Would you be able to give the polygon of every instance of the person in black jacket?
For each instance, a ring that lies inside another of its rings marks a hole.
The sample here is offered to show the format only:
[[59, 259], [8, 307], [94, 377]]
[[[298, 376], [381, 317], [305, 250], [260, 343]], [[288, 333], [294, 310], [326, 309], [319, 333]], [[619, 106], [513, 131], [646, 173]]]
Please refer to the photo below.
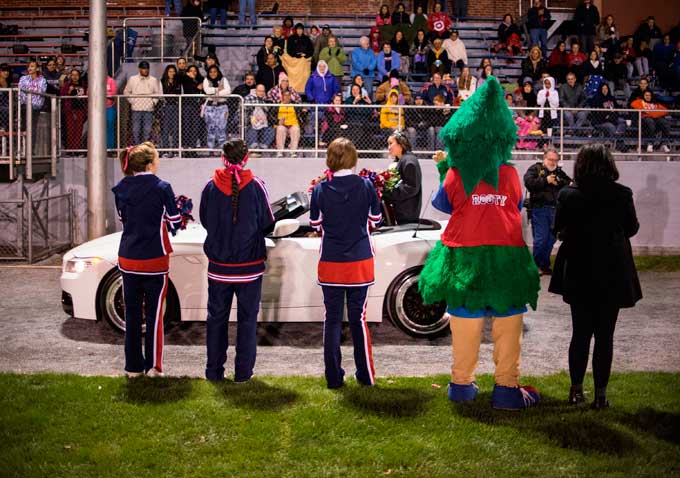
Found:
[[551, 16], [550, 12], [543, 4], [543, 0], [534, 0], [534, 6], [527, 11], [527, 26], [529, 30], [531, 42], [531, 46], [538, 46], [541, 48], [542, 56], [546, 58], [547, 50], [547, 31], [551, 23]]
[[287, 54], [294, 58], [309, 58], [313, 56], [314, 48], [312, 41], [304, 32], [304, 26], [301, 22], [295, 25], [294, 34], [290, 35], [287, 40]]
[[[180, 98], [182, 110], [181, 120], [182, 124], [181, 144], [183, 149], [196, 147], [198, 142], [199, 148], [207, 143], [205, 124], [200, 115], [201, 106], [203, 99], [197, 96], [192, 96], [185, 98]], [[199, 95], [203, 94], [203, 79], [200, 74], [196, 65], [192, 65], [187, 68], [187, 72], [182, 78], [182, 95]], [[186, 156], [196, 155], [192, 151], [186, 154]]]
[[208, 259], [208, 311], [206, 331], [207, 352], [206, 379], [215, 382], [223, 381], [224, 377], [228, 338], [228, 324], [234, 294], [238, 303], [235, 369], [234, 382], [247, 382], [252, 377], [256, 356], [256, 339], [257, 321], [266, 256], [265, 237], [275, 222], [263, 182], [249, 170], [244, 169], [248, 160], [248, 150], [242, 140], [224, 143], [221, 157], [224, 167], [216, 170], [213, 177], [203, 189], [200, 205], [200, 220], [207, 233], [203, 249]]
[[535, 262], [542, 274], [551, 275], [550, 262], [550, 255], [556, 240], [552, 230], [558, 193], [572, 181], [569, 177], [558, 165], [559, 155], [554, 149], [550, 148], [544, 152], [543, 161], [532, 165], [524, 175], [524, 183], [529, 195], [529, 203], [530, 217], [533, 239], [533, 255]]
[[574, 14], [574, 20], [578, 29], [579, 35], [579, 41], [584, 52], [589, 52], [593, 50], [595, 39], [596, 29], [600, 22], [600, 17], [599, 12], [596, 6], [592, 4], [592, 0], [585, 0], [577, 7]]
[[190, 0], [183, 8], [181, 14], [182, 18], [183, 32], [187, 46], [191, 44], [195, 36], [200, 30], [200, 22], [203, 18], [203, 11], [200, 0]]
[[279, 63], [276, 55], [272, 53], [268, 53], [266, 60], [265, 68], [259, 70], [256, 77], [256, 84], [263, 84], [267, 92], [273, 87], [278, 84], [279, 76], [281, 73], [285, 73], [285, 69]]
[[632, 307], [643, 297], [634, 262], [629, 238], [638, 232], [639, 227], [631, 189], [616, 182], [620, 177], [610, 151], [602, 144], [586, 145], [579, 151], [574, 168], [574, 184], [563, 189], [558, 196], [555, 231], [563, 241], [558, 252], [549, 291], [561, 295], [571, 308], [573, 329], [569, 352], [569, 366], [571, 381], [569, 403], [576, 404], [584, 401], [583, 382], [587, 366], [591, 337], [595, 338], [592, 363], [595, 389], [595, 396], [592, 408], [599, 409], [609, 407], [606, 395], [613, 354], [613, 337], [619, 309]]
[[[179, 112], [178, 105], [179, 101], [178, 96], [182, 94], [182, 80], [177, 74], [177, 69], [175, 65], [171, 64], [166, 67], [160, 81], [163, 93], [163, 95], [178, 95], [163, 98], [163, 113], [161, 119], [162, 124], [160, 134], [161, 148], [175, 149], [179, 144], [178, 131], [179, 123]], [[167, 157], [171, 156], [171, 151], [166, 151], [162, 157]]]
[[392, 191], [385, 191], [383, 199], [394, 206], [396, 224], [414, 223], [419, 221], [422, 202], [422, 174], [419, 162], [411, 151], [411, 143], [405, 134], [400, 131], [396, 131], [387, 138], [389, 154], [397, 160], [397, 171], [401, 179]]

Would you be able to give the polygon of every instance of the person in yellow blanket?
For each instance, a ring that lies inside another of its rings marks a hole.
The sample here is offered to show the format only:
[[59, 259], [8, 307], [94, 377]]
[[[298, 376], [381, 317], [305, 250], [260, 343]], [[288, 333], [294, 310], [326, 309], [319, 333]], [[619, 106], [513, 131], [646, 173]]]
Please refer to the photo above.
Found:
[[404, 127], [404, 113], [403, 108], [396, 107], [392, 107], [392, 105], [399, 105], [399, 92], [397, 89], [393, 89], [389, 92], [385, 106], [380, 108], [380, 127], [383, 133], [391, 134], [393, 130], [402, 130]]
[[276, 141], [277, 157], [282, 157], [287, 135], [290, 136], [290, 143], [291, 157], [296, 158], [298, 145], [300, 137], [300, 123], [295, 106], [291, 105], [291, 92], [285, 91], [282, 96], [282, 106], [279, 107], [278, 116], [278, 123], [276, 127]]

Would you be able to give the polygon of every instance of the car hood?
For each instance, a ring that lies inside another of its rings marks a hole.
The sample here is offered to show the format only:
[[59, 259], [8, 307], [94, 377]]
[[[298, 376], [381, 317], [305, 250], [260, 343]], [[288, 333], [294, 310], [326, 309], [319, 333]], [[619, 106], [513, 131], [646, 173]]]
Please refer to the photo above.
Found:
[[[84, 243], [68, 251], [64, 256], [64, 261], [76, 257], [82, 258], [89, 257], [99, 257], [113, 264], [117, 264], [118, 260], [118, 250], [122, 232], [117, 232]], [[198, 245], [202, 246], [206, 237], [206, 231], [200, 224], [189, 224], [185, 230], [178, 231], [177, 235], [169, 237], [176, 254], [177, 253], [181, 254], [185, 245], [190, 247]]]

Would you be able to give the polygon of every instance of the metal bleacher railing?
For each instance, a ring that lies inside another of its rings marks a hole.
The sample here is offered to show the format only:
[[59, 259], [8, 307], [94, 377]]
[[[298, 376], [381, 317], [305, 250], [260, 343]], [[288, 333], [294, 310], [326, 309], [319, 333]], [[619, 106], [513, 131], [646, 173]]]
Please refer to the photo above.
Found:
[[[215, 97], [207, 95], [123, 96], [114, 97], [116, 113], [114, 123], [110, 128], [115, 137], [108, 138], [110, 150], [119, 150], [143, 140], [152, 140], [164, 156], [186, 158], [215, 155], [225, 139], [241, 138], [245, 140], [254, 153], [272, 157], [287, 156], [323, 157], [328, 143], [338, 136], [351, 137], [362, 155], [381, 155], [385, 153], [387, 136], [395, 129], [402, 129], [410, 137], [415, 152], [422, 157], [428, 157], [443, 146], [437, 136], [441, 128], [458, 109], [450, 106], [380, 105], [337, 105], [250, 103], [239, 96]], [[512, 107], [512, 112], [518, 127], [518, 140], [514, 153], [515, 159], [534, 159], [547, 145], [558, 149], [565, 159], [574, 156], [582, 145], [593, 142], [602, 142], [609, 145], [618, 160], [680, 160], [680, 110], [663, 110], [664, 116], [650, 117], [647, 110], [623, 109], [598, 109], [538, 108]], [[61, 153], [86, 154], [82, 125], [60, 120], [57, 136], [71, 142], [59, 144]], [[136, 104], [148, 113], [144, 128], [140, 117], [132, 111], [131, 102], [142, 98], [149, 102], [148, 107]], [[290, 106], [295, 114], [295, 120], [283, 120], [283, 111]], [[58, 98], [61, 112], [63, 102], [76, 100], [82, 97]]]

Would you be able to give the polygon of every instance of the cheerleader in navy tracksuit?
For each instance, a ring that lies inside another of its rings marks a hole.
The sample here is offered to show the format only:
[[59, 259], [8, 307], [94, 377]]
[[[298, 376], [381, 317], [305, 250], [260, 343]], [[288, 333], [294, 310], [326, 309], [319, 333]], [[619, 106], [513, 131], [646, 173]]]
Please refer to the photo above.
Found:
[[380, 204], [374, 188], [369, 181], [353, 173], [357, 160], [357, 152], [351, 141], [345, 138], [338, 138], [329, 145], [327, 153], [328, 179], [316, 185], [312, 192], [310, 211], [310, 224], [322, 234], [321, 256], [318, 266], [318, 282], [323, 288], [325, 310], [324, 333], [324, 351], [325, 373], [328, 388], [340, 388], [344, 382], [344, 371], [341, 367], [340, 338], [346, 297], [347, 303], [347, 314], [354, 345], [354, 357], [357, 370], [356, 379], [360, 384], [369, 386], [375, 384], [375, 375], [370, 337], [366, 319], [366, 310], [368, 287], [374, 283], [374, 251], [370, 237], [369, 226], [376, 226], [381, 220]]
[[234, 382], [246, 382], [252, 377], [256, 356], [256, 330], [266, 256], [265, 235], [273, 228], [274, 220], [265, 186], [250, 170], [242, 170], [248, 159], [248, 151], [242, 140], [228, 142], [223, 145], [222, 158], [225, 168], [218, 168], [202, 192], [200, 207], [201, 222], [208, 234], [203, 248], [209, 261], [208, 273], [207, 362], [205, 373], [208, 380], [223, 381], [228, 341], [228, 323], [233, 297], [236, 293], [238, 307], [235, 367]]
[[[163, 305], [168, 286], [169, 255], [172, 251], [168, 231], [174, 235], [181, 222], [171, 185], [156, 176], [159, 165], [159, 154], [152, 143], [146, 142], [139, 145], [130, 147], [120, 155], [121, 166], [125, 176], [112, 190], [115, 196], [115, 203], [123, 228], [119, 251], [118, 265], [122, 274], [126, 324], [125, 341], [125, 370], [128, 376], [135, 376], [145, 372], [151, 375], [160, 375], [163, 371]], [[142, 350], [142, 320], [144, 315], [146, 322], [146, 332], [144, 354]]]

